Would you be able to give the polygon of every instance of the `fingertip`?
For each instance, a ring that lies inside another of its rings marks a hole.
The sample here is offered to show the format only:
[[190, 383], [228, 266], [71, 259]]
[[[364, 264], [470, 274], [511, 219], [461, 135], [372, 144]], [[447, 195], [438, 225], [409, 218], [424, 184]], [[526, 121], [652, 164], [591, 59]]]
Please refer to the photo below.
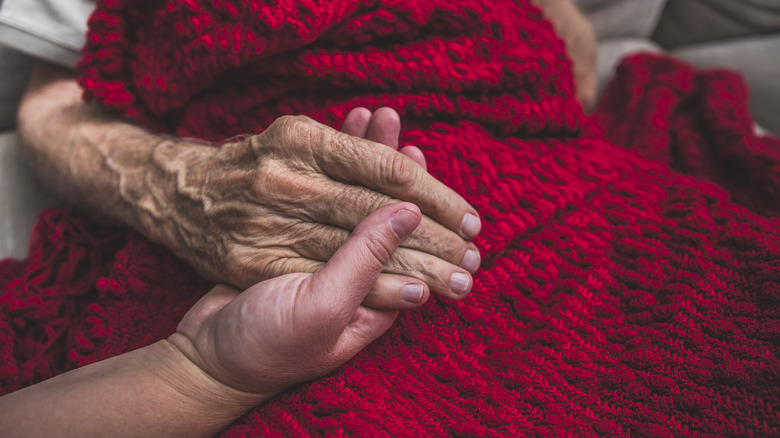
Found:
[[387, 107], [383, 107], [376, 110], [372, 115], [365, 138], [372, 141], [386, 145], [394, 149], [398, 149], [398, 144], [400, 132], [400, 116], [394, 109]]
[[479, 267], [481, 263], [481, 256], [477, 247], [467, 250], [462, 260], [461, 267], [465, 269], [471, 273], [475, 273]]
[[401, 243], [421, 224], [421, 214], [415, 205], [415, 210], [404, 208], [399, 209], [391, 216], [390, 220], [391, 228]]
[[450, 287], [451, 291], [455, 294], [455, 299], [460, 299], [464, 298], [470, 291], [473, 285], [473, 281], [471, 276], [467, 273], [460, 272], [456, 272], [451, 275], [450, 281]]
[[372, 118], [372, 112], [368, 109], [364, 107], [356, 107], [348, 113], [343, 123], [341, 131], [346, 134], [362, 138], [366, 136], [369, 128], [369, 124]]
[[474, 213], [469, 212], [465, 214], [461, 224], [461, 232], [465, 237], [470, 239], [476, 237], [481, 231], [481, 226], [482, 226], [480, 218]]
[[392, 108], [388, 107], [381, 107], [374, 112], [374, 113], [380, 122], [393, 123], [400, 125], [400, 116], [397, 111]]
[[427, 285], [415, 278], [394, 274], [382, 273], [362, 303], [364, 306], [379, 310], [410, 310], [423, 305], [429, 299], [431, 292]]
[[413, 284], [408, 284], [402, 287], [401, 292], [401, 297], [404, 302], [414, 305], [419, 305], [423, 299], [425, 292], [425, 287], [421, 284]]

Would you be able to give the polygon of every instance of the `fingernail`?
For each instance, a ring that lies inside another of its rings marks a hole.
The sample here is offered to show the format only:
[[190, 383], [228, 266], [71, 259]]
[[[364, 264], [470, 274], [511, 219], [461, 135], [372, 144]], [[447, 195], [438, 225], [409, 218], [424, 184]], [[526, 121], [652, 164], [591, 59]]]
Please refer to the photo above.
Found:
[[462, 222], [461, 229], [463, 234], [468, 237], [473, 237], [480, 233], [481, 227], [481, 222], [479, 218], [475, 215], [471, 213], [467, 213], [464, 217]]
[[416, 284], [408, 284], [403, 287], [401, 293], [402, 299], [410, 303], [417, 304], [421, 301], [424, 293], [424, 289], [422, 285]]
[[398, 238], [402, 241], [409, 236], [418, 225], [419, 221], [417, 216], [409, 210], [401, 209], [394, 214], [391, 218], [391, 227]]
[[458, 273], [454, 273], [451, 277], [450, 284], [451, 290], [457, 294], [460, 295], [464, 294], [468, 291], [470, 282], [468, 274]]
[[468, 271], [473, 273], [480, 266], [481, 258], [479, 252], [475, 250], [468, 250], [464, 256], [461, 266]]

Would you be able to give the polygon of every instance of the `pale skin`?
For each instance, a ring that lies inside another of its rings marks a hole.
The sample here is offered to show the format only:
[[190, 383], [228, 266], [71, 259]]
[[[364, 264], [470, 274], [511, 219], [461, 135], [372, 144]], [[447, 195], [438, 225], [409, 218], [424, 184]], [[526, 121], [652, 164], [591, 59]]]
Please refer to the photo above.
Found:
[[291, 386], [329, 373], [342, 365], [389, 328], [399, 311], [374, 309], [361, 305], [398, 246], [419, 226], [423, 216], [414, 204], [398, 203], [381, 208], [363, 221], [324, 267], [315, 274], [288, 274], [254, 285], [243, 292], [228, 286], [216, 286], [185, 315], [174, 334], [164, 341], [72, 371], [0, 398], [0, 429], [6, 437], [49, 436], [171, 436], [212, 436], [245, 412]]

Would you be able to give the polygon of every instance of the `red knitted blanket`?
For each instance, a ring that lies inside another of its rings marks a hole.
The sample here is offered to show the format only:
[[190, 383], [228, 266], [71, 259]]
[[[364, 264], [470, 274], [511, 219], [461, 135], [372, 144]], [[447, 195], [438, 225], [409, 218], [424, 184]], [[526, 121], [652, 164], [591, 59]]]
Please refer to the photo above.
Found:
[[[432, 0], [350, 0], [202, 1], [102, 0], [93, 18], [81, 68], [86, 97], [154, 129], [213, 140], [262, 129], [280, 114], [305, 114], [336, 127], [354, 105], [396, 107], [405, 124], [402, 140], [424, 149], [431, 173], [461, 194], [481, 212], [485, 225], [477, 242], [484, 259], [471, 296], [460, 303], [433, 298], [421, 309], [403, 314], [391, 330], [341, 369], [325, 378], [293, 388], [242, 417], [224, 432], [225, 436], [261, 435], [454, 436], [595, 435], [780, 435], [780, 227], [777, 194], [780, 189], [780, 140], [753, 135], [744, 86], [737, 76], [723, 71], [699, 72], [668, 58], [647, 55], [629, 59], [621, 67], [593, 117], [587, 118], [573, 99], [573, 84], [564, 48], [538, 10], [522, 1]], [[129, 231], [98, 226], [68, 209], [43, 212], [33, 236], [29, 260], [0, 262], [0, 385], [5, 393], [83, 364], [109, 357], [168, 336], [181, 316], [209, 286], [167, 252]]]

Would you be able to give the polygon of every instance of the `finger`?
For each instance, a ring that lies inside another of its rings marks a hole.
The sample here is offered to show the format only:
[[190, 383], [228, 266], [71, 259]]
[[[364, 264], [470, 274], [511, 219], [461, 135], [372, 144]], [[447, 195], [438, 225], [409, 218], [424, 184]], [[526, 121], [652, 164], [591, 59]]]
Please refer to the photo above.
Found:
[[424, 252], [405, 248], [399, 248], [384, 268], [385, 273], [402, 275], [417, 279], [428, 285], [431, 293], [453, 300], [460, 300], [466, 297], [472, 289], [473, 283], [472, 277], [468, 271]]
[[428, 174], [424, 168], [408, 157], [382, 145], [352, 137], [327, 129], [327, 136], [317, 150], [319, 170], [334, 179], [348, 183], [360, 185], [382, 192], [394, 198], [414, 203], [428, 216], [467, 239], [475, 237], [481, 229], [481, 222], [475, 209], [466, 202], [462, 197]]
[[365, 138], [369, 128], [369, 123], [373, 117], [371, 111], [366, 108], [358, 107], [351, 110], [345, 118], [341, 131], [346, 134], [362, 138]]
[[[370, 307], [385, 309], [398, 309], [413, 308], [425, 301], [410, 301], [413, 291], [409, 289], [403, 290], [409, 278], [416, 279], [416, 283], [425, 283], [425, 294], [431, 293], [454, 300], [463, 299], [471, 290], [472, 282], [470, 274], [477, 270], [481, 261], [479, 252], [473, 244], [464, 242], [460, 237], [423, 216], [421, 223], [412, 235], [403, 242], [403, 247], [397, 249], [389, 261], [384, 265], [383, 272], [395, 274], [381, 277], [363, 302]], [[343, 229], [315, 223], [310, 223], [295, 233], [301, 238], [291, 243], [291, 248], [305, 258], [286, 258], [275, 264], [273, 268], [298, 269], [298, 271], [274, 272], [274, 276], [292, 272], [299, 272], [302, 267], [317, 266], [317, 263], [306, 259], [319, 260], [328, 260], [348, 238], [349, 234]], [[467, 251], [458, 258], [456, 263], [449, 262], [437, 255], [430, 254], [431, 249], [423, 244], [420, 250], [409, 248], [408, 244], [419, 232], [418, 242], [429, 241], [431, 246], [437, 243], [436, 239], [425, 235], [421, 228], [427, 223], [434, 227], [438, 227], [459, 242], [468, 244]]]
[[336, 326], [345, 326], [353, 316], [356, 309], [373, 287], [385, 265], [401, 243], [421, 222], [421, 213], [417, 207], [409, 203], [399, 203], [381, 208], [364, 220], [354, 231], [351, 236], [334, 255], [323, 269], [308, 279], [311, 284], [311, 300], [316, 304], [323, 304], [329, 307]]
[[[382, 107], [373, 114], [366, 108], [359, 107], [350, 111], [346, 118], [341, 131], [345, 133], [379, 143], [397, 149], [400, 133], [400, 117], [396, 111], [387, 107]], [[422, 167], [427, 170], [427, 164], [424, 156], [421, 150], [415, 146], [406, 146], [399, 151], [414, 160]]]
[[374, 285], [369, 293], [364, 299], [362, 305], [370, 308], [382, 310], [401, 310], [419, 307], [427, 301], [430, 295], [430, 291], [426, 284], [419, 281], [419, 279], [407, 277], [403, 275], [389, 274], [380, 274], [377, 281]]
[[341, 334], [338, 341], [332, 350], [332, 355], [340, 364], [344, 363], [388, 330], [392, 325], [398, 315], [398, 310], [377, 310], [368, 308], [360, 305], [355, 312], [347, 327]]
[[370, 120], [365, 137], [368, 140], [388, 146], [394, 149], [398, 149], [398, 144], [400, 132], [400, 117], [396, 111], [388, 107], [382, 107], [375, 111]]
[[434, 178], [410, 158], [384, 145], [339, 132], [303, 116], [286, 116], [278, 119], [260, 136], [251, 137], [250, 146], [257, 155], [267, 154], [265, 139], [274, 138], [277, 152], [299, 158], [304, 154], [311, 154], [311, 161], [305, 162], [312, 170], [339, 181], [364, 186], [416, 205], [428, 216], [467, 239], [475, 237], [481, 229], [481, 222], [475, 209], [456, 193]]
[[[290, 246], [302, 256], [317, 260], [328, 260], [331, 256], [345, 240], [349, 230], [354, 229], [362, 220], [381, 207], [399, 202], [398, 200], [377, 192], [362, 187], [343, 184], [322, 178], [318, 183], [303, 184], [295, 191], [298, 195], [295, 204], [289, 199], [281, 198], [272, 200], [279, 206], [284, 206], [286, 211], [297, 211], [302, 222], [288, 235]], [[479, 266], [474, 264], [474, 256], [478, 251], [475, 245], [428, 217], [423, 215], [421, 224], [402, 245], [407, 248], [417, 249], [473, 272]], [[321, 192], [329, 193], [328, 199], [321, 199]], [[344, 205], [350, 208], [333, 208], [334, 205]]]
[[422, 151], [415, 146], [405, 146], [398, 151], [410, 158], [423, 168], [423, 169], [427, 171], [427, 162]]

